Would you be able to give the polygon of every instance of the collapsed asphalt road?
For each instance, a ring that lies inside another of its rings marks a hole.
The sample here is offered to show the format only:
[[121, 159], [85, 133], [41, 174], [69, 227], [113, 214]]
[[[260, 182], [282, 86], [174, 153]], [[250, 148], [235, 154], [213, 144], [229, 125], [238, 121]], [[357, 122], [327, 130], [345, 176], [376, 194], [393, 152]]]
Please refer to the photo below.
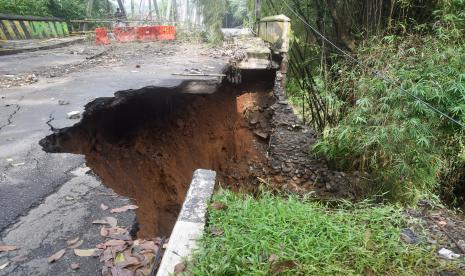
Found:
[[[69, 127], [79, 121], [74, 119], [68, 119], [66, 113], [73, 111], [83, 111], [83, 107], [95, 98], [112, 96], [116, 91], [141, 88], [151, 86], [176, 86], [185, 78], [172, 76], [172, 73], [182, 73], [192, 69], [207, 70], [211, 73], [221, 73], [226, 63], [224, 60], [200, 56], [198, 46], [161, 43], [139, 43], [135, 45], [128, 44], [123, 46], [135, 51], [114, 50], [107, 55], [115, 55], [107, 59], [101, 57], [102, 62], [97, 62], [84, 66], [78, 66], [86, 61], [76, 61], [74, 53], [67, 64], [66, 57], [60, 56], [60, 66], [65, 67], [61, 71], [56, 68], [42, 68], [23, 67], [11, 72], [0, 57], [0, 70], [8, 79], [15, 75], [26, 76], [38, 69], [38, 81], [19, 87], [2, 88], [0, 92], [0, 206], [0, 217], [1, 243], [15, 245], [19, 250], [0, 254], [0, 265], [9, 264], [0, 271], [0, 275], [63, 275], [71, 272], [70, 263], [83, 261], [71, 253], [67, 253], [58, 264], [48, 264], [47, 258], [67, 245], [66, 241], [78, 236], [84, 240], [83, 247], [95, 245], [99, 229], [91, 224], [92, 220], [99, 219], [107, 214], [98, 207], [102, 203], [114, 208], [128, 203], [127, 199], [117, 196], [107, 188], [83, 165], [85, 161], [83, 156], [72, 154], [50, 154], [43, 151], [38, 144], [39, 140], [52, 133], [54, 129]], [[99, 268], [98, 260], [87, 258], [78, 273], [82, 275], [95, 275]], [[129, 227], [134, 223], [134, 212], [128, 212], [118, 216], [121, 225]], [[27, 64], [41, 59], [42, 52], [36, 52], [30, 56], [22, 54], [22, 63]], [[156, 49], [170, 49], [169, 53]], [[49, 60], [50, 56], [42, 55]]]

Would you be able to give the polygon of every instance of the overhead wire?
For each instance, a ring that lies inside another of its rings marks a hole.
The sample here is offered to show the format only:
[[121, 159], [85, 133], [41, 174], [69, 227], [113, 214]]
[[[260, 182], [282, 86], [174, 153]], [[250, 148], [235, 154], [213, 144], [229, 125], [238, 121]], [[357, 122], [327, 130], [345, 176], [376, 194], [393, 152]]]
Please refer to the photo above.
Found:
[[465, 123], [460, 122], [444, 112], [412, 93], [398, 85], [395, 81], [388, 77], [384, 76], [378, 71], [371, 68], [345, 51], [323, 35], [319, 30], [311, 25], [304, 19], [294, 10], [290, 7], [286, 0], [283, 0], [282, 3], [306, 26], [312, 30], [312, 31], [337, 50], [352, 61], [364, 68], [369, 70], [372, 74], [374, 76], [399, 88], [400, 90], [421, 103], [436, 113], [461, 127], [465, 130]]

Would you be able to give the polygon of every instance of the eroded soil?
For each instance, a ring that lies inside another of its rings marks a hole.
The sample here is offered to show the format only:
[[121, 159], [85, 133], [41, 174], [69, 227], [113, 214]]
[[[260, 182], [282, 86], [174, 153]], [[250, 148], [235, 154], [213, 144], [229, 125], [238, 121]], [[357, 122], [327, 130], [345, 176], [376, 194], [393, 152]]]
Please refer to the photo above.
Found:
[[88, 104], [82, 121], [71, 128], [63, 129], [41, 141], [41, 145], [49, 152], [68, 152], [86, 155], [87, 164], [106, 184], [120, 194], [134, 199], [139, 208], [137, 212], [140, 228], [139, 237], [169, 236], [181, 207], [194, 170], [200, 168], [217, 170], [220, 184], [232, 187], [244, 187], [256, 182], [256, 177], [266, 173], [265, 155], [267, 140], [257, 137], [249, 127], [249, 123], [246, 119], [247, 110], [258, 104], [263, 111], [275, 102], [270, 85], [259, 83], [254, 85], [244, 85], [240, 87], [224, 86], [216, 93], [209, 95], [193, 95], [180, 93], [179, 88], [146, 88], [141, 90], [120, 92], [113, 98], [100, 98]]

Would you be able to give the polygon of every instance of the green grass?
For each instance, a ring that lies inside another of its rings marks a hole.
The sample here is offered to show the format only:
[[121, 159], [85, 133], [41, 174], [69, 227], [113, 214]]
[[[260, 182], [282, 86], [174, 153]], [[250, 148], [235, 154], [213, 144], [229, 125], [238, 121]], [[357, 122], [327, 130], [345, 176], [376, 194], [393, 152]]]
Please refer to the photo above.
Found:
[[[329, 208], [320, 203], [303, 201], [294, 197], [284, 198], [276, 197], [266, 193], [258, 198], [237, 195], [229, 191], [222, 190], [214, 196], [213, 201], [224, 203], [228, 209], [220, 210], [210, 208], [208, 226], [191, 263], [188, 266], [188, 274], [201, 275], [271, 275], [281, 268], [286, 275], [431, 275], [442, 268], [443, 263], [438, 261], [432, 248], [428, 249], [425, 245], [406, 245], [399, 240], [400, 233], [406, 226], [401, 207], [389, 206], [371, 206], [367, 204], [351, 205], [336, 208]], [[212, 233], [212, 229], [224, 231], [221, 235], [215, 237]], [[296, 264], [286, 266], [286, 261]]]

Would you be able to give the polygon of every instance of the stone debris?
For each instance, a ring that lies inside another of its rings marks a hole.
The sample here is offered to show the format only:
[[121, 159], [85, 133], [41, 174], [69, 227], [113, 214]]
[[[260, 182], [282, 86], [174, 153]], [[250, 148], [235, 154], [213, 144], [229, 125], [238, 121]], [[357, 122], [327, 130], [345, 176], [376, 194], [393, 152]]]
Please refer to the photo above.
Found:
[[338, 197], [353, 198], [357, 196], [357, 191], [353, 188], [353, 184], [359, 180], [353, 175], [349, 175], [343, 172], [334, 171], [329, 168], [325, 159], [312, 153], [312, 147], [316, 141], [316, 133], [311, 129], [304, 125], [302, 121], [294, 114], [293, 109], [287, 101], [284, 95], [284, 91], [279, 81], [276, 81], [275, 90], [276, 103], [270, 107], [271, 112], [269, 145], [268, 154], [268, 161], [273, 175], [280, 175], [279, 179], [282, 184], [278, 185], [283, 189], [289, 189], [295, 192], [301, 192], [316, 191], [315, 196], [322, 197]]
[[418, 238], [415, 234], [411, 229], [404, 229], [400, 236], [400, 238], [404, 243], [411, 244], [416, 244], [419, 242]]
[[448, 249], [443, 248], [439, 250], [438, 255], [442, 258], [448, 260], [452, 260], [460, 258], [461, 255], [459, 254], [457, 254], [452, 251]]
[[81, 115], [81, 112], [79, 111], [72, 111], [67, 113], [67, 118], [70, 119], [80, 119]]
[[59, 100], [58, 103], [60, 105], [69, 105], [70, 103], [68, 101], [64, 100]]

